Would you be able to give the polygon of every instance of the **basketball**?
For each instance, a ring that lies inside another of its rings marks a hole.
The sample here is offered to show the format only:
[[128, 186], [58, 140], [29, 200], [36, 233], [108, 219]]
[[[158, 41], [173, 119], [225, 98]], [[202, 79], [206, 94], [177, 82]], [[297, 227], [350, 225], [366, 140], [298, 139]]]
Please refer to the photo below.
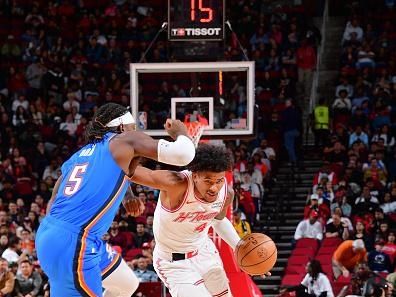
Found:
[[260, 233], [254, 233], [247, 235], [239, 241], [234, 253], [238, 264], [241, 269], [245, 272], [251, 275], [262, 275], [266, 273], [272, 269], [276, 262], [277, 258], [277, 249], [275, 244], [271, 238], [264, 234]]

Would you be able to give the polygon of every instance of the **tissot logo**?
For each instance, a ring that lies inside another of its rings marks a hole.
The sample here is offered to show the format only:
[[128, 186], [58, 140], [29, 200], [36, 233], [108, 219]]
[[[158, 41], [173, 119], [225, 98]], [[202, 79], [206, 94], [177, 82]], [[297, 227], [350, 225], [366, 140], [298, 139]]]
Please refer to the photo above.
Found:
[[189, 36], [220, 36], [221, 32], [221, 28], [174, 28], [176, 29], [171, 29], [171, 35], [174, 36], [182, 37]]

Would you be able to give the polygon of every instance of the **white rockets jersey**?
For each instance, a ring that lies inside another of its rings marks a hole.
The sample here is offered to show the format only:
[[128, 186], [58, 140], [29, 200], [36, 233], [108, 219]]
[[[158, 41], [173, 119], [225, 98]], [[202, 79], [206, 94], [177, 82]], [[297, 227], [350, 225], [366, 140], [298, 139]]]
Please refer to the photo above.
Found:
[[198, 198], [194, 193], [194, 184], [192, 178], [192, 172], [186, 170], [181, 172], [188, 178], [188, 187], [182, 202], [180, 206], [174, 210], [170, 210], [164, 207], [161, 203], [161, 199], [159, 199], [154, 215], [153, 230], [156, 243], [156, 247], [160, 248], [163, 252], [170, 252], [185, 253], [197, 250], [204, 244], [208, 237], [208, 230], [212, 222], [222, 209], [226, 200], [227, 194], [227, 181], [220, 190], [217, 198], [214, 202], [210, 203]]

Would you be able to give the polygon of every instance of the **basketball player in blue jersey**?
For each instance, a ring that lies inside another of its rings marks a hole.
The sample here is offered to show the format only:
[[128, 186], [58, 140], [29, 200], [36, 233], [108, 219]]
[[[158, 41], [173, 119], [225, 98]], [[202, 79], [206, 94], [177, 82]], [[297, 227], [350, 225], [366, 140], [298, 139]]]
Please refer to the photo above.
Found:
[[[135, 122], [130, 112], [123, 106], [109, 102], [98, 109], [87, 132], [87, 144], [62, 165], [62, 174], [56, 182], [48, 208], [48, 214], [39, 227], [36, 238], [37, 255], [42, 267], [49, 278], [51, 289], [51, 296], [58, 297], [91, 296], [89, 297], [103, 296], [103, 287], [110, 293], [112, 297], [130, 297], [138, 287], [138, 280], [126, 264], [101, 238], [109, 228], [123, 199], [138, 163], [138, 157], [146, 157], [164, 163], [179, 166], [187, 165], [195, 157], [195, 146], [187, 135], [187, 129], [181, 121], [167, 120], [165, 127], [168, 133], [175, 141], [171, 142], [162, 139], [158, 141], [141, 132], [135, 131]], [[126, 206], [128, 213], [139, 213], [139, 204], [135, 201]]]

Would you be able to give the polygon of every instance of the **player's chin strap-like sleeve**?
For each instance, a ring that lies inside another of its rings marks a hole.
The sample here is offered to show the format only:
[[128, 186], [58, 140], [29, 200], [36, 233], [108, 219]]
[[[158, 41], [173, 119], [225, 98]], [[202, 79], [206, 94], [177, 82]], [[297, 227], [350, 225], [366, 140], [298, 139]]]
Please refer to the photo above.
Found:
[[213, 226], [215, 232], [218, 233], [221, 238], [222, 238], [234, 251], [240, 239], [240, 238], [237, 233], [231, 222], [230, 222], [228, 218], [224, 218], [221, 220], [214, 219], [212, 224], [212, 228]]
[[164, 163], [177, 166], [183, 166], [187, 165], [194, 159], [195, 155], [195, 147], [191, 139], [183, 135], [179, 135], [175, 142], [169, 142], [161, 138], [158, 143], [158, 161]]

